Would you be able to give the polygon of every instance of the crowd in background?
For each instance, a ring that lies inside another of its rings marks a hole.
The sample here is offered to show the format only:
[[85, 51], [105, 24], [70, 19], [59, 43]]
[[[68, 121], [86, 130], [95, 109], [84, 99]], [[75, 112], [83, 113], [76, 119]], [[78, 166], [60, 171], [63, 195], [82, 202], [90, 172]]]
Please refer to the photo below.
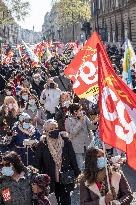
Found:
[[[133, 198], [131, 190], [125, 177], [120, 170], [125, 160], [121, 157], [125, 154], [108, 146], [107, 147], [108, 166], [111, 185], [111, 192], [108, 191], [106, 179], [104, 155], [98, 130], [99, 120], [99, 115], [98, 96], [96, 96], [95, 101], [91, 102], [85, 99], [81, 99], [72, 92], [72, 83], [64, 74], [64, 70], [74, 57], [72, 49], [68, 49], [61, 55], [52, 57], [48, 63], [46, 62], [46, 68], [41, 66], [31, 67], [31, 60], [17, 62], [14, 60], [10, 65], [0, 64], [0, 143], [1, 161], [0, 166], [1, 171], [0, 184], [0, 204], [3, 205], [55, 205], [56, 202], [61, 205], [71, 205], [71, 193], [75, 188], [75, 184], [77, 184], [77, 189], [80, 185], [80, 205], [99, 205], [104, 204], [108, 205], [111, 201], [113, 205], [121, 204], [122, 205], [129, 205]], [[121, 50], [118, 50], [116, 46], [107, 46], [107, 52], [111, 60], [116, 73], [121, 77], [122, 71], [122, 66], [121, 61], [123, 54]], [[135, 93], [136, 83], [136, 74], [132, 70], [133, 87]]]

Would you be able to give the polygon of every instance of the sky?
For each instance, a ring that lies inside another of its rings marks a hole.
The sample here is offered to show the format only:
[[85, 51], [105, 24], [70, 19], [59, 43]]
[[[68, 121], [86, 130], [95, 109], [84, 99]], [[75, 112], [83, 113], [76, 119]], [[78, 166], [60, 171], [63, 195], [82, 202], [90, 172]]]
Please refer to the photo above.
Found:
[[31, 5], [31, 7], [30, 14], [26, 17], [24, 22], [18, 23], [22, 26], [21, 27], [32, 30], [34, 25], [34, 30], [37, 31], [41, 31], [42, 29], [42, 25], [44, 21], [44, 17], [47, 11], [50, 11], [51, 7], [51, 0], [29, 0], [29, 1]]

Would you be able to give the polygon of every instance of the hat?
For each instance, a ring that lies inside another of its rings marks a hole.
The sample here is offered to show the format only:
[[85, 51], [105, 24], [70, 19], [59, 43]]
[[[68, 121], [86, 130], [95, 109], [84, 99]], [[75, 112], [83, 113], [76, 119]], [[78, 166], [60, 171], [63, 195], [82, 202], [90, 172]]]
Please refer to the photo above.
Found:
[[40, 188], [44, 190], [49, 186], [50, 182], [50, 177], [46, 174], [39, 174], [34, 178], [33, 183], [37, 184]]
[[30, 120], [31, 119], [29, 115], [26, 113], [25, 112], [21, 113], [21, 115], [19, 117], [19, 121], [22, 122], [26, 120]]

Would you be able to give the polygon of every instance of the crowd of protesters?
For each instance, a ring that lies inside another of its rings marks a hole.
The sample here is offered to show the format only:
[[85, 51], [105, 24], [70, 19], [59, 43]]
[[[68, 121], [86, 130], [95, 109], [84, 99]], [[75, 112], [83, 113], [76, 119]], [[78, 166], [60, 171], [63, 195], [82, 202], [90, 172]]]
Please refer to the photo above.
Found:
[[[90, 102], [84, 99], [79, 99], [72, 91], [72, 83], [64, 74], [64, 68], [69, 64], [73, 57], [72, 49], [68, 49], [62, 56], [53, 56], [47, 64], [46, 62], [46, 68], [39, 66], [32, 68], [30, 60], [17, 63], [15, 60], [10, 65], [0, 64], [0, 153], [1, 151], [0, 168], [1, 172], [0, 177], [0, 205], [71, 205], [71, 192], [76, 188], [80, 187], [80, 205], [108, 205], [111, 201], [113, 205], [129, 205], [133, 199], [133, 195], [126, 179], [121, 170], [121, 166], [124, 160], [120, 151], [107, 146], [107, 153], [109, 174], [111, 191], [108, 190], [105, 168], [106, 165], [102, 148], [102, 144], [98, 133], [99, 115], [99, 111], [98, 102]], [[121, 59], [123, 54], [115, 47], [107, 47], [108, 54], [110, 55], [114, 68], [119, 76], [122, 72]], [[135, 89], [135, 73], [133, 73], [133, 86]]]

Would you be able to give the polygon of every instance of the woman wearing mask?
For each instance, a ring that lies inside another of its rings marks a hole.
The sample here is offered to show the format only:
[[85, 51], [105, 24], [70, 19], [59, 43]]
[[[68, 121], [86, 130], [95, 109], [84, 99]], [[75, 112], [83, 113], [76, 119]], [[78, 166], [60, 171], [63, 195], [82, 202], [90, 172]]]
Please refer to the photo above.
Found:
[[0, 121], [4, 121], [3, 122], [5, 121], [9, 128], [12, 129], [12, 128], [14, 125], [14, 124], [17, 120], [19, 112], [19, 109], [18, 104], [14, 97], [10, 96], [6, 96], [4, 100], [4, 102], [0, 109]]
[[29, 89], [27, 88], [21, 88], [20, 94], [20, 98], [18, 100], [19, 107], [20, 109], [20, 113], [22, 113], [26, 107], [26, 105], [28, 101], [30, 93]]
[[2, 160], [2, 168], [1, 170], [2, 176], [0, 179], [0, 204], [3, 205], [32, 205], [32, 197], [31, 186], [31, 182], [33, 175], [31, 172], [29, 172], [23, 164], [16, 152], [10, 152], [3, 155]]
[[51, 188], [51, 193], [54, 191], [59, 205], [71, 205], [71, 201], [70, 194], [74, 187], [74, 179], [78, 176], [79, 172], [74, 151], [71, 142], [66, 138], [65, 138], [59, 133], [58, 126], [57, 122], [53, 120], [49, 120], [44, 124], [44, 129], [45, 135], [42, 136], [42, 140], [37, 147], [36, 151], [36, 155], [37, 167], [40, 171], [41, 173], [45, 173], [49, 175], [51, 179], [50, 190]]
[[14, 127], [13, 132], [14, 133], [15, 133], [12, 139], [11, 145], [13, 150], [17, 152], [21, 157], [22, 160], [24, 164], [28, 166], [29, 165], [35, 165], [34, 149], [36, 144], [40, 139], [40, 133], [36, 127], [32, 125], [30, 116], [26, 113], [22, 113], [19, 117], [19, 120], [16, 126]]
[[53, 80], [53, 78], [52, 80], [51, 78], [47, 80], [47, 84], [45, 89], [42, 91], [40, 99], [41, 104], [43, 104], [45, 109], [46, 109], [47, 117], [47, 119], [51, 119], [51, 118], [55, 117], [55, 108], [59, 105], [59, 101], [61, 93], [61, 90], [57, 88], [56, 82], [55, 84]]
[[29, 95], [29, 97], [28, 101], [26, 105], [26, 109], [23, 111], [25, 112], [30, 116], [32, 120], [32, 124], [37, 127], [40, 132], [42, 133], [42, 129], [45, 121], [47, 120], [45, 111], [43, 107], [41, 107], [37, 97], [34, 95]]
[[69, 137], [72, 143], [76, 155], [78, 166], [81, 171], [84, 169], [84, 158], [87, 147], [92, 145], [92, 143], [94, 136], [92, 130], [98, 129], [97, 128], [97, 123], [99, 119], [97, 116], [94, 121], [89, 121], [91, 120], [87, 117], [82, 109], [81, 105], [74, 103], [69, 106], [69, 110], [71, 115], [65, 120], [65, 128], [68, 133], [69, 133]]
[[85, 169], [82, 176], [80, 176], [80, 205], [90, 205], [88, 204], [94, 205], [98, 205], [102, 204], [103, 205], [107, 205], [111, 203], [113, 205], [120, 205], [118, 204], [125, 205], [130, 205], [133, 199], [132, 193], [125, 177], [122, 172], [113, 171], [109, 166], [110, 189], [112, 190], [108, 190], [106, 173], [105, 168], [106, 165], [103, 151], [95, 148], [89, 148], [91, 149], [87, 150], [85, 162]]
[[58, 107], [56, 107], [55, 118], [55, 119], [58, 123], [58, 127], [60, 131], [65, 131], [65, 121], [69, 106], [71, 103], [71, 98], [69, 92], [62, 92], [61, 96], [60, 97], [60, 102]]

